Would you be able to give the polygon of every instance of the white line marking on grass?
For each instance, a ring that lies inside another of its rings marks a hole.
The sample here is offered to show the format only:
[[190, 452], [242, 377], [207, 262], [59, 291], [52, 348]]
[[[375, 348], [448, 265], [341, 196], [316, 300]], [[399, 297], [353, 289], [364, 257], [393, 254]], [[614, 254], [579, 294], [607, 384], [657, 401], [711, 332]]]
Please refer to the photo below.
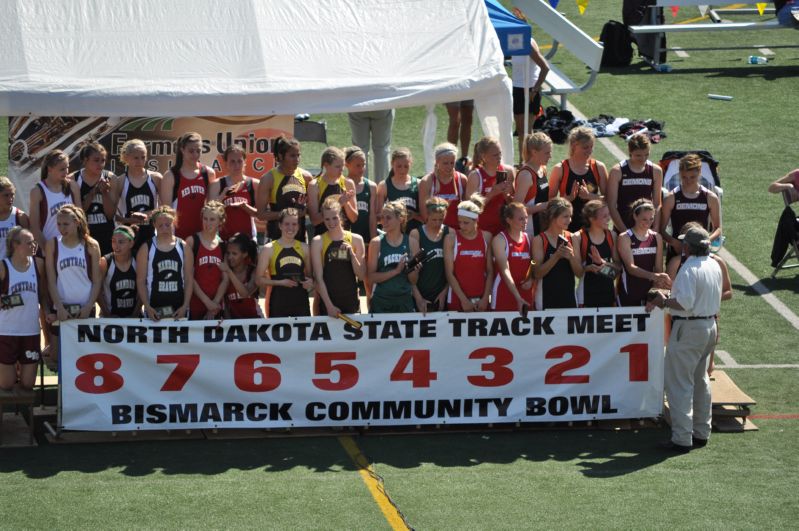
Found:
[[682, 58], [686, 58], [690, 57], [688, 53], [680, 48], [681, 47], [672, 47], [672, 51], [674, 51], [677, 56]]
[[722, 247], [718, 254], [758, 293], [762, 296], [765, 301], [770, 305], [795, 328], [799, 331], [799, 317], [783, 303], [774, 296], [766, 286], [749, 270], [728, 251]]
[[759, 47], [758, 50], [762, 55], [766, 56], [775, 55], [773, 51], [768, 48], [763, 47]]
[[727, 351], [717, 350], [716, 349], [715, 354], [723, 363], [725, 367], [733, 367], [738, 366], [738, 364]]
[[[722, 248], [718, 253], [724, 261], [754, 289], [770, 305], [795, 328], [799, 331], [799, 317], [784, 304], [775, 297], [765, 285], [743, 264], [726, 249]], [[626, 156], [618, 147], [607, 138], [603, 137], [598, 139], [609, 152], [620, 161], [625, 160]], [[569, 102], [568, 107], [577, 119], [587, 120], [586, 116]]]
[[714, 368], [719, 369], [799, 369], [799, 364], [737, 364], [733, 366], [723, 365], [715, 365]]

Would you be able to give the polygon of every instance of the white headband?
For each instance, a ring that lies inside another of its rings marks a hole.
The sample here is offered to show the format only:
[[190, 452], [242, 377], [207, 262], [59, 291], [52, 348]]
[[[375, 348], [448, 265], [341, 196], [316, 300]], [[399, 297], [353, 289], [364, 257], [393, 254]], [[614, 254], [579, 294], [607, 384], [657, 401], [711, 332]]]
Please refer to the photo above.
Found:
[[479, 218], [479, 214], [473, 212], [468, 210], [462, 209], [458, 209], [457, 213], [458, 217], [464, 217], [476, 220]]
[[452, 155], [457, 157], [457, 150], [449, 147], [445, 147], [439, 149], [435, 151], [435, 157], [436, 159], [444, 155], [452, 154]]

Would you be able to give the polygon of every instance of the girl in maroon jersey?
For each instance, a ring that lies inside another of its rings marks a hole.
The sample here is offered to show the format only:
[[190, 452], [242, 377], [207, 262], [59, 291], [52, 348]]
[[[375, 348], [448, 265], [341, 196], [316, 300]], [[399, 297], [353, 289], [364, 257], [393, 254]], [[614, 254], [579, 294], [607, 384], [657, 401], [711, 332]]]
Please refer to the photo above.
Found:
[[495, 236], [492, 242], [492, 250], [496, 273], [493, 284], [491, 307], [495, 311], [518, 311], [522, 313], [532, 308], [532, 292], [533, 278], [531, 274], [531, 266], [532, 252], [530, 238], [526, 232], [527, 218], [527, 212], [523, 203], [513, 202], [503, 208], [503, 219], [506, 229]]
[[[443, 143], [435, 148], [435, 165], [433, 171], [422, 179], [419, 185], [419, 205], [426, 205], [427, 199], [431, 197], [440, 197], [446, 200], [448, 205], [444, 220], [444, 224], [453, 229], [458, 228], [457, 210], [458, 204], [466, 197], [467, 177], [454, 169], [458, 153], [457, 147], [450, 143]], [[421, 215], [423, 222], [427, 222], [427, 208], [421, 208]]]
[[228, 279], [228, 287], [225, 295], [224, 314], [225, 318], [239, 319], [262, 318], [263, 314], [258, 304], [257, 298], [259, 289], [255, 280], [255, 264], [257, 260], [257, 245], [248, 233], [235, 233], [227, 242], [225, 261], [219, 263], [218, 266]]
[[[617, 233], [625, 232], [632, 223], [630, 205], [639, 198], [644, 198], [652, 202], [657, 212], [661, 204], [661, 190], [663, 178], [663, 172], [659, 165], [653, 163], [649, 160], [650, 150], [650, 141], [646, 134], [640, 133], [631, 136], [628, 142], [629, 159], [614, 165], [609, 174], [606, 192], [607, 196], [607, 203], [614, 226]], [[657, 214], [651, 230], [658, 231], [659, 221]]]
[[225, 207], [219, 201], [209, 201], [201, 210], [203, 230], [189, 237], [186, 241], [186, 245], [194, 251], [194, 273], [192, 298], [190, 305], [190, 320], [213, 319], [220, 317], [224, 295], [227, 289], [228, 279], [219, 267], [224, 259], [223, 243], [218, 233], [220, 227], [225, 223]]
[[619, 255], [623, 265], [623, 269], [618, 285], [618, 306], [645, 306], [647, 293], [652, 287], [661, 288], [668, 288], [671, 283], [667, 274], [663, 271], [662, 240], [659, 234], [651, 230], [655, 215], [655, 207], [651, 202], [645, 199], [640, 199], [631, 204], [634, 226], [619, 236], [617, 244]]
[[478, 220], [484, 205], [484, 198], [478, 194], [473, 194], [469, 199], [458, 204], [458, 215], [459, 231], [450, 232], [446, 237], [444, 244], [444, 255], [445, 273], [450, 287], [447, 301], [449, 310], [470, 312], [485, 311], [489, 308], [489, 300], [493, 278], [493, 263], [491, 254], [491, 233], [480, 229]]
[[592, 158], [595, 136], [591, 128], [581, 126], [571, 130], [568, 137], [569, 147], [569, 158], [554, 166], [550, 176], [549, 191], [549, 199], [558, 195], [566, 199], [573, 204], [573, 217], [568, 230], [573, 233], [583, 227], [582, 209], [587, 201], [594, 199], [602, 199], [605, 193], [608, 175], [606, 167], [603, 163]]
[[549, 186], [547, 174], [547, 164], [551, 158], [552, 148], [552, 141], [546, 133], [539, 132], [526, 135], [523, 145], [523, 164], [516, 174], [514, 200], [525, 205], [528, 216], [526, 232], [531, 239], [541, 232], [539, 217], [545, 208], [549, 197]]
[[236, 233], [249, 234], [255, 241], [256, 235], [255, 218], [257, 214], [255, 203], [259, 184], [259, 180], [245, 175], [244, 170], [246, 159], [246, 152], [239, 144], [232, 144], [224, 151], [223, 156], [228, 174], [210, 185], [210, 198], [222, 203], [225, 207], [225, 214], [226, 220], [220, 231], [220, 236], [223, 241], [227, 241]]
[[172, 205], [177, 214], [179, 222], [176, 231], [176, 236], [185, 239], [203, 229], [201, 210], [209, 196], [209, 185], [217, 179], [214, 170], [202, 164], [200, 160], [203, 150], [202, 138], [199, 133], [189, 132], [181, 136], [176, 143], [177, 151], [175, 163], [164, 175], [160, 192], [160, 204], [165, 205]]
[[[501, 210], [512, 196], [513, 192], [514, 173], [513, 168], [502, 164], [502, 156], [501, 147], [498, 140], [490, 137], [483, 137], [474, 146], [474, 170], [469, 174], [465, 193], [466, 197], [471, 197], [475, 193], [479, 193], [484, 197], [486, 202], [478, 221], [480, 228], [489, 232], [493, 235], [498, 233], [502, 229]], [[500, 179], [497, 183], [498, 175], [504, 175]]]

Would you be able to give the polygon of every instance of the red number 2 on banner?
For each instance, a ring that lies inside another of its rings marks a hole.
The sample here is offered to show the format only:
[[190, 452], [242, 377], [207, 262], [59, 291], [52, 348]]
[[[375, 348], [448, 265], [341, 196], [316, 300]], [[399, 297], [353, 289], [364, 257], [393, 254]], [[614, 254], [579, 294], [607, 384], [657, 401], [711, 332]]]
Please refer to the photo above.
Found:
[[122, 364], [121, 360], [116, 355], [101, 353], [83, 355], [76, 360], [76, 368], [82, 373], [75, 379], [75, 384], [76, 388], [85, 393], [94, 394], [101, 394], [113, 392], [120, 389], [124, 383], [124, 378], [115, 371], [120, 369]]
[[175, 355], [157, 355], [157, 364], [176, 364], [175, 368], [161, 387], [161, 391], [181, 391], [185, 385], [194, 373], [200, 362], [200, 354], [177, 354]]
[[588, 383], [591, 378], [587, 375], [564, 375], [565, 372], [583, 367], [590, 361], [590, 354], [589, 350], [583, 347], [572, 345], [567, 345], [550, 349], [545, 356], [548, 359], [554, 359], [562, 358], [569, 353], [571, 357], [567, 360], [555, 365], [548, 370], [545, 376], [545, 384], [571, 384]]

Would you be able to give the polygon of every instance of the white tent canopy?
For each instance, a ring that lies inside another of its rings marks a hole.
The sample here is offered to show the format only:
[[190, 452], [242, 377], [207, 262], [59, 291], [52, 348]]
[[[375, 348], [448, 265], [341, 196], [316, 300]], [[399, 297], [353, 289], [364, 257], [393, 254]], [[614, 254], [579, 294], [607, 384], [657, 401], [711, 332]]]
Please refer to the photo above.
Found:
[[[395, 108], [473, 99], [484, 131], [500, 138], [506, 160], [513, 161], [512, 123], [509, 82], [505, 72], [500, 45], [482, 0], [308, 0], [293, 2], [282, 0], [169, 0], [5, 0], [0, 25], [0, 115], [77, 116], [221, 116], [343, 112]], [[429, 141], [435, 122], [428, 117], [425, 135]]]

